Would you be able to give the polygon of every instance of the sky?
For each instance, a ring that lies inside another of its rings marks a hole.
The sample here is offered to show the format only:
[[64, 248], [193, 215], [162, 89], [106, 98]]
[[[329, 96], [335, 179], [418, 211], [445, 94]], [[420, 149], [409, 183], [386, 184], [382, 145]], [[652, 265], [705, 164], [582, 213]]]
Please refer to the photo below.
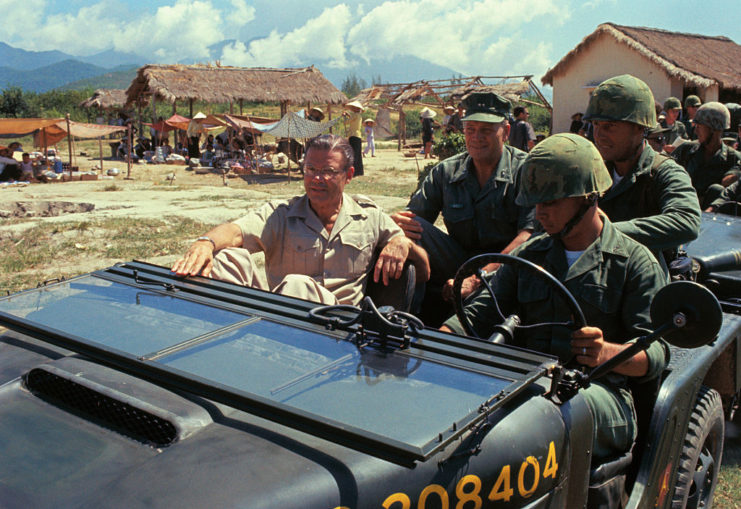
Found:
[[224, 40], [235, 40], [221, 48], [220, 64], [234, 66], [297, 67], [313, 65], [350, 69], [356, 62], [410, 55], [444, 66], [459, 74], [495, 76], [531, 74], [539, 78], [602, 22], [711, 35], [724, 35], [741, 44], [741, 0], [671, 1], [631, 0], [386, 0], [347, 1], [309, 0], [108, 0], [96, 1], [66, 0], [0, 0], [0, 11], [4, 13], [0, 41], [25, 50], [58, 50], [81, 57], [112, 49], [149, 57], [152, 63], [174, 63], [186, 59], [198, 64], [212, 61], [208, 47]]

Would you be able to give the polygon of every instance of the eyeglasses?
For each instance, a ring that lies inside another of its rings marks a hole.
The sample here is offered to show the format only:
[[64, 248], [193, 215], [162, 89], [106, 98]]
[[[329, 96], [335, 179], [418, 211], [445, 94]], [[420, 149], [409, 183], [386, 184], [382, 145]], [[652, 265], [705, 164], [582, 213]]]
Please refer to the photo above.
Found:
[[658, 136], [654, 137], [648, 137], [647, 139], [650, 141], [654, 141], [659, 143], [663, 143], [666, 139], [666, 137], [664, 136]]
[[315, 168], [309, 167], [304, 167], [303, 171], [305, 176], [312, 177], [318, 176], [325, 180], [335, 178], [344, 172], [343, 170], [339, 170], [329, 167], [322, 169]]

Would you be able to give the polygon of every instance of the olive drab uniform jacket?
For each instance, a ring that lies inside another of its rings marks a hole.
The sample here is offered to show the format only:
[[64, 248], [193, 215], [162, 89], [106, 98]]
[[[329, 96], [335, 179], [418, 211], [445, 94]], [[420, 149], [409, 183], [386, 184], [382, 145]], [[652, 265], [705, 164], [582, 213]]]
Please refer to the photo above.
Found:
[[[650, 332], [650, 305], [655, 294], [667, 281], [656, 260], [646, 247], [619, 232], [608, 220], [604, 218], [604, 228], [599, 238], [568, 268], [563, 245], [559, 241], [545, 234], [532, 238], [511, 253], [541, 266], [563, 283], [574, 296], [584, 313], [587, 325], [601, 328], [606, 342], [624, 343]], [[636, 426], [633, 399], [625, 376], [610, 372], [582, 392], [594, 416], [594, 457], [605, 458], [629, 449], [635, 438]], [[571, 319], [571, 311], [542, 276], [504, 264], [492, 277], [491, 284], [504, 315], [517, 314], [525, 325], [548, 322], [565, 322]], [[571, 330], [564, 327], [542, 327], [534, 329], [516, 331], [514, 344], [558, 356], [562, 362], [571, 362], [573, 356], [570, 349]], [[465, 312], [475, 332], [482, 338], [490, 336], [497, 322], [494, 301], [485, 288], [466, 304]], [[639, 381], [655, 379], [663, 370], [668, 360], [668, 349], [663, 341], [652, 343], [646, 352], [649, 363], [648, 372]], [[444, 324], [461, 335], [464, 331], [457, 317], [453, 317]]]
[[[699, 235], [701, 212], [697, 196], [687, 172], [672, 159], [658, 154], [644, 141], [643, 150], [635, 168], [618, 183], [613, 185], [599, 201], [599, 206], [618, 230], [649, 248], [660, 262], [664, 269], [668, 274], [666, 255], [671, 257], [680, 245], [695, 239]], [[608, 168], [614, 176], [612, 163], [606, 163]]]
[[706, 192], [711, 185], [720, 183], [724, 177], [733, 175], [737, 177], [741, 176], [741, 153], [722, 143], [719, 150], [708, 160], [704, 160], [704, 155], [699, 142], [694, 141], [681, 144], [672, 153], [672, 157], [689, 173], [691, 180], [704, 209], [710, 204], [704, 201]]
[[433, 168], [410, 199], [406, 208], [433, 224], [441, 212], [449, 236], [465, 250], [471, 253], [499, 252], [511, 242], [520, 230], [534, 228], [534, 209], [530, 207], [519, 207], [515, 202], [520, 183], [520, 167], [527, 154], [505, 145], [498, 166], [482, 189], [474, 172], [472, 158], [465, 152], [444, 160]]

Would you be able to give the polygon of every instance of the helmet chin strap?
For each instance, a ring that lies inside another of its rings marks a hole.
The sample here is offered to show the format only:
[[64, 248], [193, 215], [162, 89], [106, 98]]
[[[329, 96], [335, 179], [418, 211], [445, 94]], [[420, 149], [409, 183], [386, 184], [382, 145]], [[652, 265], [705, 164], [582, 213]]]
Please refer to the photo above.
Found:
[[582, 219], [589, 209], [597, 203], [598, 199], [598, 193], [593, 193], [585, 197], [585, 200], [574, 215], [565, 225], [561, 231], [549, 235], [552, 237], [560, 240], [570, 232]]

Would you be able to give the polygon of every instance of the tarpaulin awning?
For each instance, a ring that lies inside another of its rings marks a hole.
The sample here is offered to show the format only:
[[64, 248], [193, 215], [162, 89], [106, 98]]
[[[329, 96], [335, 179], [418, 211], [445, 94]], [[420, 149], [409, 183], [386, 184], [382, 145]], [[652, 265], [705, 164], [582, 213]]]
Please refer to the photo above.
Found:
[[263, 131], [264, 133], [269, 134], [278, 138], [312, 138], [321, 134], [337, 123], [343, 117], [339, 117], [327, 122], [318, 122], [304, 118], [302, 114], [290, 112], [274, 125]]
[[59, 122], [64, 122], [64, 119], [57, 118], [55, 119], [31, 118], [2, 118], [0, 121], [0, 135], [5, 135], [5, 137], [19, 137], [30, 134], [38, 130], [54, 125]]
[[[144, 125], [150, 126], [160, 132], [169, 132], [176, 129], [183, 130], [187, 130], [188, 126], [191, 121], [189, 118], [176, 114], [175, 114], [166, 120], [154, 123], [145, 123]], [[213, 115], [208, 115], [206, 118], [200, 119], [204, 129], [208, 132], [224, 128], [226, 124], [223, 120]]]
[[[69, 121], [69, 133], [74, 137], [87, 139], [104, 137], [117, 132], [127, 131], [127, 127], [123, 126], [114, 126], [83, 123]], [[34, 131], [34, 142], [36, 146], [52, 145], [63, 139], [68, 135], [67, 124], [66, 119], [58, 120], [53, 124]]]

